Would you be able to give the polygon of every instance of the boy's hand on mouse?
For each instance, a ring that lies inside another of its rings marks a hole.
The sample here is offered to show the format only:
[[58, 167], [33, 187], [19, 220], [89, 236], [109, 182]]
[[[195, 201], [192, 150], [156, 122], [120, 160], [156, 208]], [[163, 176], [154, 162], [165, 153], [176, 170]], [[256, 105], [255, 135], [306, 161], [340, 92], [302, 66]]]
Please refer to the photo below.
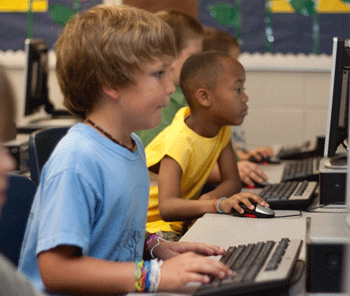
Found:
[[267, 180], [268, 178], [261, 168], [261, 167], [256, 164], [246, 160], [241, 160], [243, 161], [238, 161], [237, 165], [241, 181], [245, 183], [247, 186], [251, 186], [252, 187], [255, 185], [253, 181], [260, 183]]
[[203, 256], [191, 252], [187, 252], [171, 259], [164, 261], [161, 267], [161, 274], [159, 287], [159, 291], [173, 291], [176, 289], [182, 288], [186, 283], [193, 282], [208, 283], [210, 280], [209, 276], [212, 275], [221, 279], [233, 273], [229, 268], [219, 261]]
[[249, 157], [253, 157], [254, 158], [258, 161], [261, 161], [262, 159], [270, 157], [274, 155], [274, 151], [273, 151], [272, 147], [266, 146], [268, 147], [259, 147], [249, 151]]
[[247, 192], [241, 192], [239, 193], [234, 195], [228, 198], [222, 200], [220, 204], [219, 205], [219, 209], [228, 214], [232, 213], [232, 209], [233, 209], [239, 213], [243, 214], [244, 210], [240, 207], [239, 203], [242, 203], [252, 210], [254, 210], [254, 205], [251, 203], [254, 202], [264, 207], [265, 206], [269, 206], [267, 202], [264, 199], [257, 195], [253, 193]]
[[224, 249], [218, 246], [209, 244], [190, 242], [175, 242], [160, 240], [160, 244], [154, 248], [153, 252], [154, 256], [160, 259], [165, 260], [184, 253], [189, 252], [193, 252], [201, 255], [208, 256], [212, 256], [223, 255], [225, 251]]

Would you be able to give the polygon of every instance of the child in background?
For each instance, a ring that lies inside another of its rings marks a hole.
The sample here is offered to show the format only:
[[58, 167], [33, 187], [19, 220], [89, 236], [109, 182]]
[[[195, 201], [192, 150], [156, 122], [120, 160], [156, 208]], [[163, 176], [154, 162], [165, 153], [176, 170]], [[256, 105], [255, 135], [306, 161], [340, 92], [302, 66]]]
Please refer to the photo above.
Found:
[[[203, 51], [218, 51], [226, 53], [233, 57], [233, 58], [238, 59], [240, 52], [240, 46], [235, 37], [223, 31], [216, 29], [212, 27], [204, 27]], [[249, 151], [245, 148], [244, 132], [241, 126], [232, 126], [232, 140], [234, 144], [235, 151], [236, 151], [240, 160], [244, 160], [255, 159], [259, 161], [263, 158], [267, 158], [274, 155], [273, 149], [269, 146], [265, 147], [260, 147], [253, 149]], [[259, 172], [255, 166], [251, 163], [246, 165], [246, 169], [251, 168], [252, 172]], [[243, 177], [243, 179], [247, 180], [248, 185], [252, 185], [246, 177]], [[267, 177], [260, 173], [261, 177], [264, 177], [265, 181]], [[258, 183], [261, 183], [263, 180], [262, 180]]]
[[170, 97], [170, 101], [167, 107], [163, 108], [162, 113], [162, 119], [160, 124], [156, 127], [152, 129], [137, 131], [137, 135], [139, 136], [145, 147], [152, 141], [155, 136], [159, 134], [162, 130], [170, 124], [178, 110], [182, 107], [187, 106], [187, 104], [179, 85], [180, 72], [183, 64], [187, 58], [194, 54], [202, 51], [203, 33], [204, 32], [201, 23], [191, 16], [175, 10], [161, 10], [155, 14], [168, 24], [173, 31], [175, 36], [176, 50], [176, 57], [171, 66], [171, 78], [176, 87], [175, 92]]
[[[14, 134], [9, 132], [14, 123], [14, 115], [15, 111], [14, 104], [14, 96], [11, 84], [4, 67], [0, 66], [0, 108], [1, 112], [0, 121], [0, 216], [1, 214], [1, 210], [6, 201], [6, 192], [8, 184], [8, 180], [7, 174], [15, 169], [15, 161], [3, 145], [1, 144], [12, 139]], [[36, 296], [45, 295], [34, 289], [29, 281], [22, 274], [17, 272], [17, 268], [13, 265], [11, 261], [4, 256], [0, 254], [0, 295], [13, 296]]]
[[[202, 51], [202, 47], [204, 30], [202, 25], [194, 18], [182, 12], [174, 10], [161, 10], [155, 14], [168, 24], [174, 32], [177, 52], [176, 57], [171, 66], [171, 78], [176, 87], [175, 91], [170, 97], [169, 105], [162, 110], [162, 117], [161, 122], [156, 128], [138, 131], [135, 133], [139, 136], [145, 147], [166, 127], [171, 123], [175, 115], [180, 108], [187, 106], [187, 104], [179, 84], [180, 72], [183, 64], [187, 58], [194, 54]], [[240, 161], [238, 164], [238, 168], [241, 179], [247, 186], [254, 186], [253, 180], [260, 183], [268, 179], [267, 177], [261, 169], [256, 165], [250, 162], [244, 161]], [[208, 188], [211, 188], [220, 182], [220, 176], [216, 165], [207, 180]]]
[[[166, 238], [176, 240], [182, 235], [182, 221], [198, 218], [204, 214], [212, 212], [229, 213], [233, 210], [243, 213], [240, 202], [252, 208], [252, 202], [259, 203], [263, 206], [268, 205], [262, 198], [252, 193], [240, 193], [241, 183], [238, 174], [236, 157], [230, 140], [231, 134], [231, 125], [240, 125], [243, 121], [248, 109], [246, 103], [248, 98], [244, 91], [245, 73], [244, 69], [238, 61], [226, 54], [218, 52], [209, 52], [194, 55], [185, 62], [182, 69], [180, 79], [180, 85], [189, 106], [179, 110], [170, 126], [164, 129], [146, 148], [146, 158], [151, 178], [150, 200], [147, 221], [147, 231], [159, 233]], [[204, 194], [200, 195], [211, 171], [217, 162], [222, 182], [213, 190]]]
[[[215, 246], [197, 243], [179, 243], [163, 241], [158, 236], [145, 234], [145, 227], [149, 194], [149, 178], [142, 142], [132, 131], [155, 127], [161, 121], [161, 109], [167, 105], [174, 86], [170, 78], [170, 66], [175, 55], [174, 35], [168, 25], [151, 13], [124, 5], [116, 6], [100, 5], [75, 16], [66, 25], [56, 43], [56, 71], [60, 87], [64, 95], [64, 104], [71, 113], [81, 117], [85, 122], [74, 125], [58, 144], [43, 169], [27, 227], [20, 258], [19, 269], [42, 291], [46, 290], [56, 294], [116, 294], [134, 292], [174, 291], [189, 282], [209, 282], [209, 274], [221, 278], [233, 273], [220, 262], [201, 255], [223, 255], [224, 249]], [[164, 260], [143, 261], [144, 254]]]

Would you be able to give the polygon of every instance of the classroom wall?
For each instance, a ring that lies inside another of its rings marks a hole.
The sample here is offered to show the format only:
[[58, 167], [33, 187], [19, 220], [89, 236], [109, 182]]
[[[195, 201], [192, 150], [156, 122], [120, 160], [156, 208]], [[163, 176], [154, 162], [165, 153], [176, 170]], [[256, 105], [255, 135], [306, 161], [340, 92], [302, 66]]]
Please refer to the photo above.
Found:
[[[246, 91], [250, 99], [248, 103], [249, 107], [248, 115], [243, 124], [246, 136], [248, 148], [277, 143], [300, 143], [306, 140], [314, 140], [316, 136], [325, 134], [329, 92], [330, 79], [331, 57], [327, 56], [301, 55], [295, 56], [248, 54], [243, 53], [240, 58], [241, 63], [245, 66], [247, 79], [246, 86]], [[25, 60], [23, 52], [0, 52], [0, 60], [8, 69], [10, 77], [14, 85], [17, 105], [17, 123], [25, 123], [23, 116], [25, 84]], [[49, 87], [50, 97], [57, 109], [62, 107], [62, 96], [58, 86], [54, 70], [55, 54], [51, 51], [49, 56], [50, 68]]]
[[250, 55], [242, 54], [240, 60], [245, 67], [247, 74], [246, 91], [250, 98], [248, 102], [249, 108], [248, 115], [243, 124], [246, 135], [248, 148], [276, 143], [288, 143], [292, 144], [299, 143], [309, 140], [313, 141], [318, 136], [325, 136], [330, 86], [331, 57], [324, 55], [320, 56], [290, 55]]
[[[248, 148], [279, 143], [300, 143], [306, 140], [314, 140], [316, 136], [325, 134], [330, 80], [331, 57], [324, 55], [317, 56], [269, 54], [251, 54], [243, 53], [239, 59], [246, 69], [247, 80], [246, 85], [246, 92], [250, 98], [248, 102], [249, 108], [249, 113], [243, 124]], [[0, 61], [7, 67], [11, 79], [14, 85], [17, 107], [17, 124], [24, 124], [27, 120], [23, 117], [25, 85], [25, 57], [23, 51], [11, 52], [0, 52]], [[104, 0], [104, 4], [113, 4], [117, 5], [123, 3], [136, 6], [153, 12], [165, 8], [176, 8], [196, 17], [198, 9], [198, 0], [183, 1], [173, 0]], [[50, 97], [56, 108], [62, 108], [62, 96], [58, 86], [54, 70], [55, 62], [55, 54], [51, 51], [49, 56], [50, 70], [49, 83]], [[43, 111], [40, 116], [45, 115]]]

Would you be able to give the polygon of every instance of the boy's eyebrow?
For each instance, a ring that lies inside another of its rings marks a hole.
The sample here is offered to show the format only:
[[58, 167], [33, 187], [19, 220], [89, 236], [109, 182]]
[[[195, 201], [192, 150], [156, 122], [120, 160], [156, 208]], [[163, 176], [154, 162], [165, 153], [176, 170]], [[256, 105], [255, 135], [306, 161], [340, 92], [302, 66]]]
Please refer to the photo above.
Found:
[[164, 62], [164, 64], [163, 62], [161, 66], [164, 67], [170, 67], [172, 63], [170, 62]]

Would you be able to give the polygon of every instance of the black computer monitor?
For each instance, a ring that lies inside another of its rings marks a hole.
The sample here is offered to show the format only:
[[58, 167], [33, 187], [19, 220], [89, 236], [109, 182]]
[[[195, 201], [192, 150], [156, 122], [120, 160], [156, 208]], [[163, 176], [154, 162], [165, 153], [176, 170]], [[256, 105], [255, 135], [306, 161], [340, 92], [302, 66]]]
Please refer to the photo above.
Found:
[[331, 76], [329, 102], [328, 108], [327, 129], [325, 139], [325, 147], [324, 156], [330, 158], [331, 164], [335, 166], [347, 166], [347, 153], [338, 155], [337, 152], [338, 147], [342, 144], [346, 147], [345, 141], [348, 139], [349, 113], [349, 105], [350, 57], [350, 49], [347, 40], [335, 37], [333, 40], [333, 46], [332, 61]]
[[24, 116], [27, 117], [38, 112], [43, 108], [48, 115], [53, 118], [56, 118], [60, 116], [70, 116], [70, 113], [66, 110], [55, 110], [54, 106], [49, 99], [48, 78], [49, 74], [48, 53], [47, 45], [44, 39], [39, 38], [25, 39], [25, 48], [27, 61], [26, 76], [26, 83]]
[[53, 111], [53, 106], [49, 100], [48, 85], [48, 51], [46, 43], [43, 39], [25, 39], [25, 48], [27, 61], [26, 76], [26, 84], [25, 101], [24, 116], [28, 116], [38, 112], [41, 107], [44, 107], [45, 111], [50, 115]]

